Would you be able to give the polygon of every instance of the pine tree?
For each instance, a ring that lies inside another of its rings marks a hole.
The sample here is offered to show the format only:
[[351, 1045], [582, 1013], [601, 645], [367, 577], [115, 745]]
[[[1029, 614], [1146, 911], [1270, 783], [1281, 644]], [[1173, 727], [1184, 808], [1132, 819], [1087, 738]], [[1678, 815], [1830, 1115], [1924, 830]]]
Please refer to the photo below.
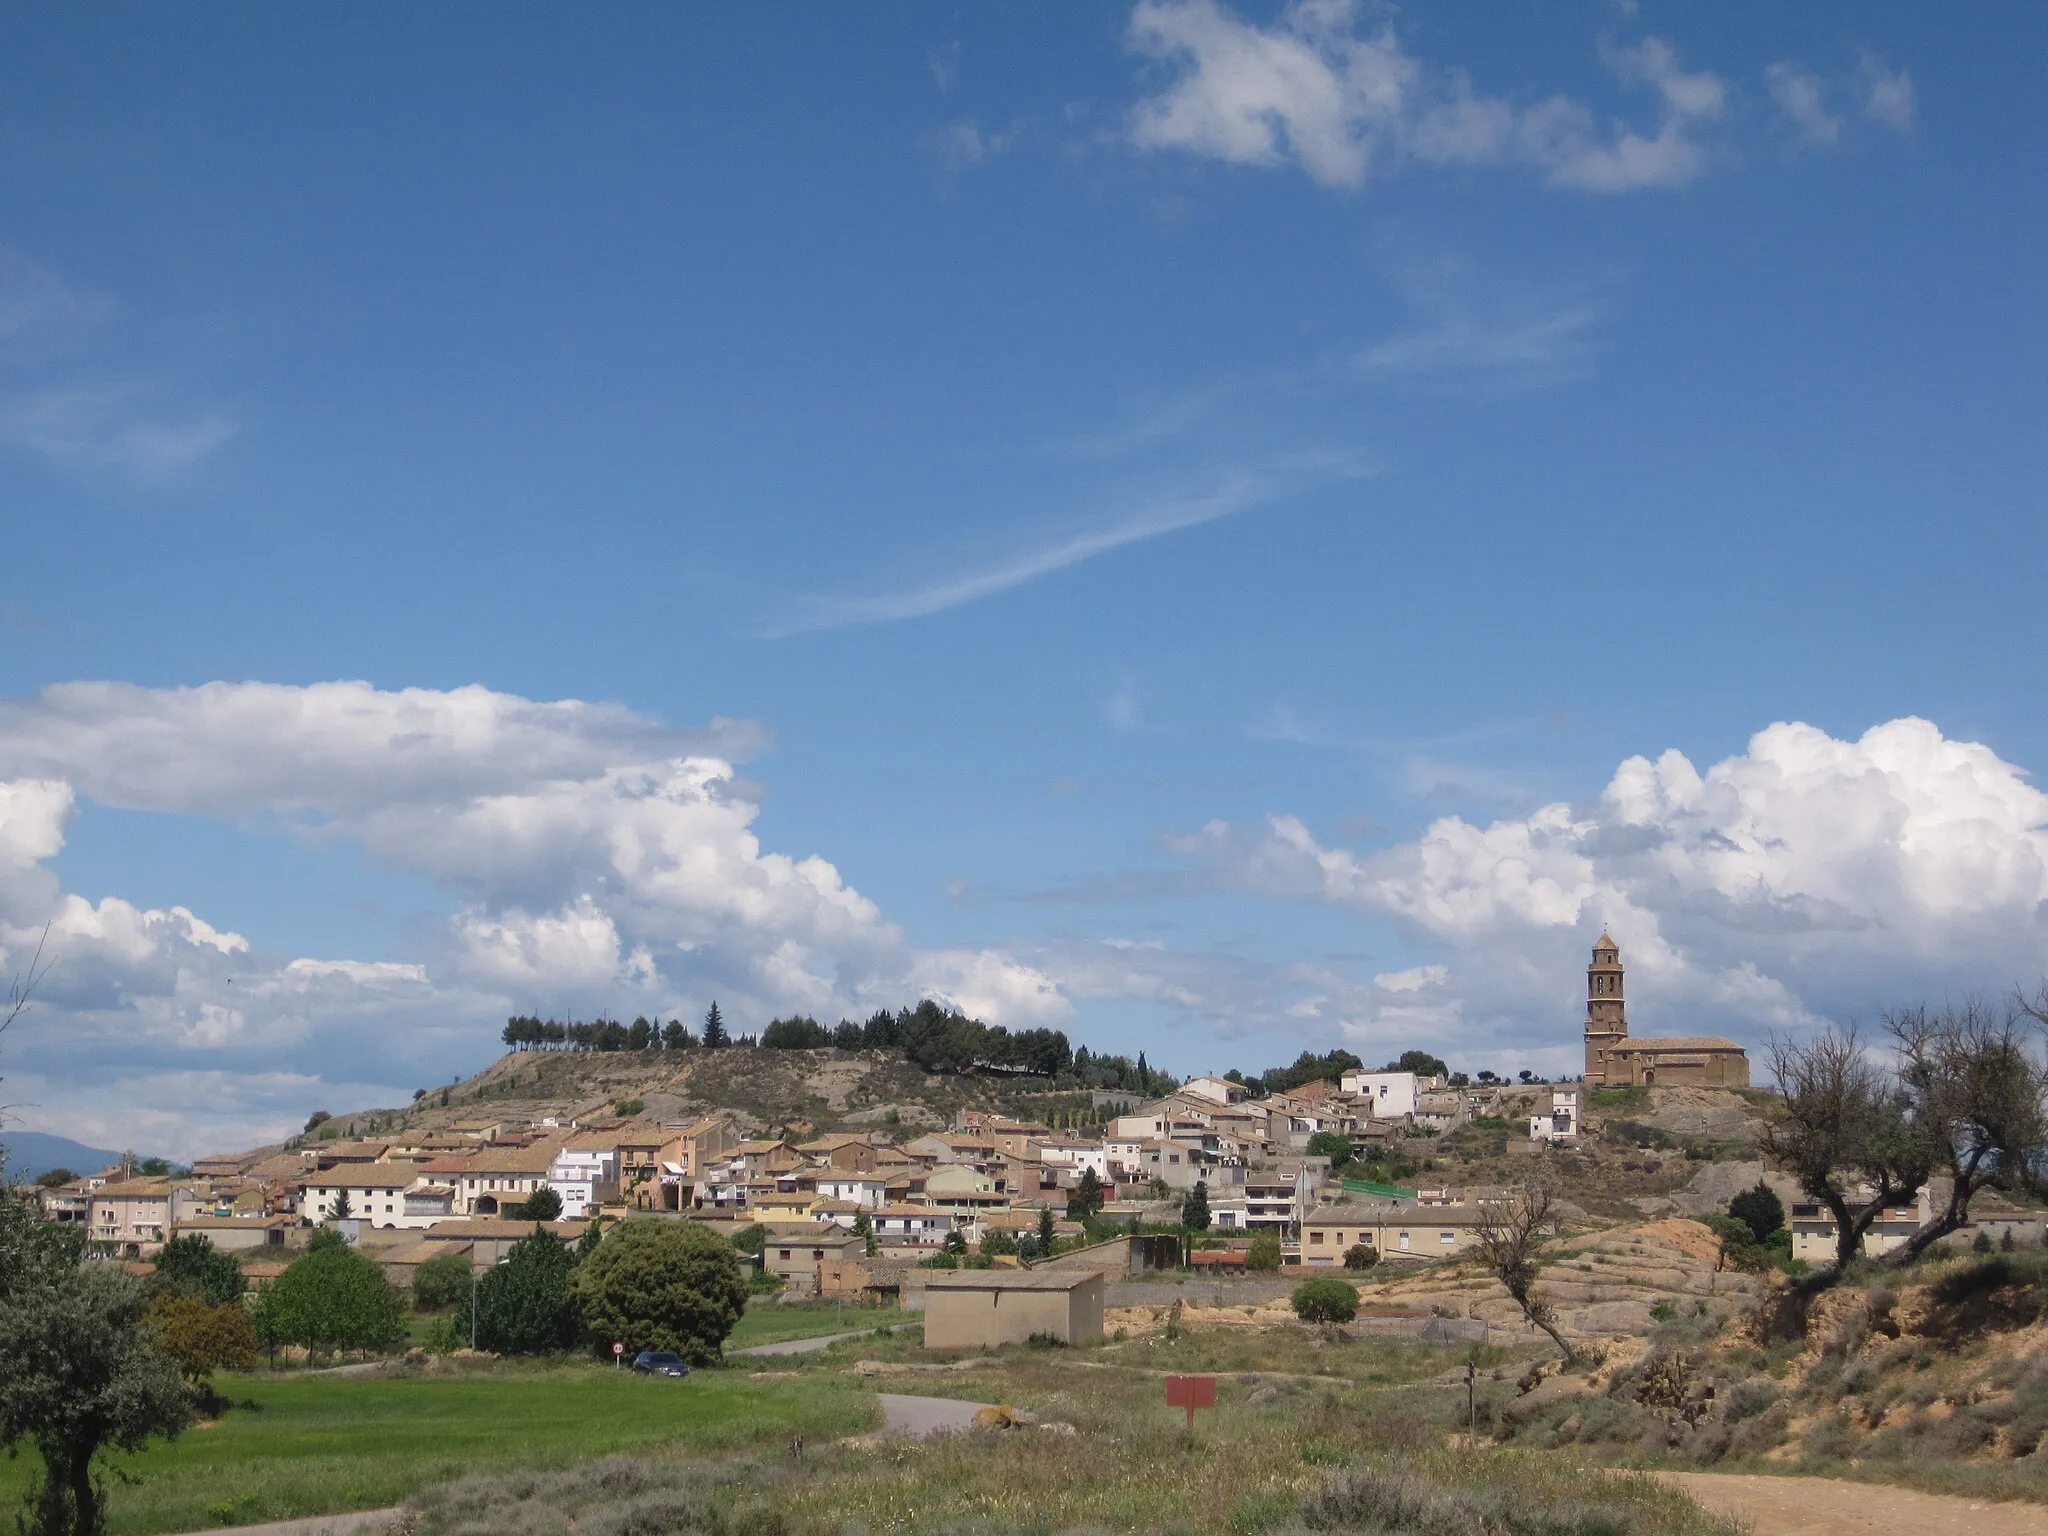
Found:
[[709, 1049], [724, 1048], [731, 1043], [718, 1004], [714, 999], [705, 1017], [702, 1035], [702, 1044]]

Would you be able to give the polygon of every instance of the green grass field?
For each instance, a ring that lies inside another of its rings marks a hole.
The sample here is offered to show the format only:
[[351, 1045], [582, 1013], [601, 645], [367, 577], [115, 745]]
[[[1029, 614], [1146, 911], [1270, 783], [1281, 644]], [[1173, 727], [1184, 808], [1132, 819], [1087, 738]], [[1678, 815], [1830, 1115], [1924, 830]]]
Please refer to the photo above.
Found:
[[[878, 1421], [873, 1393], [834, 1380], [754, 1381], [722, 1372], [701, 1372], [683, 1381], [649, 1379], [595, 1364], [384, 1377], [312, 1376], [222, 1378], [219, 1385], [242, 1406], [210, 1425], [115, 1462], [122, 1476], [109, 1477], [109, 1536], [141, 1536], [393, 1505], [428, 1484], [476, 1472], [557, 1468], [611, 1452], [667, 1445], [685, 1452], [719, 1454], [784, 1443], [795, 1432], [820, 1440], [861, 1430]], [[32, 1453], [0, 1464], [0, 1522], [11, 1518], [36, 1462]]]
[[865, 1331], [917, 1319], [917, 1315], [890, 1309], [824, 1302], [812, 1302], [781, 1305], [766, 1297], [756, 1298], [725, 1343], [728, 1352], [757, 1345], [818, 1336]]

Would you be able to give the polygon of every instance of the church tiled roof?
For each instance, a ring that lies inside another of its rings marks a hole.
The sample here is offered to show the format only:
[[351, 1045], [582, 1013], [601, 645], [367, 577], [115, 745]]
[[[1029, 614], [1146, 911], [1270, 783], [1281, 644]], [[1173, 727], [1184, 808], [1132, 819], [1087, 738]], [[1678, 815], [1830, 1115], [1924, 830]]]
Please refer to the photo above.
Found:
[[1692, 1051], [1715, 1050], [1742, 1051], [1743, 1047], [1728, 1038], [1709, 1036], [1681, 1037], [1642, 1037], [1632, 1036], [1609, 1048], [1610, 1054], [1649, 1051]]

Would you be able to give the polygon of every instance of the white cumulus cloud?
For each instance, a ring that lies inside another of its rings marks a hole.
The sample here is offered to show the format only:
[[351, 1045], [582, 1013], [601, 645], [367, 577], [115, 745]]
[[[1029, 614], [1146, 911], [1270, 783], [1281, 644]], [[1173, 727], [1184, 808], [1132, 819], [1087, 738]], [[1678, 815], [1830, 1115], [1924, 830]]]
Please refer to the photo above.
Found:
[[1460, 1017], [1569, 1017], [1583, 954], [1601, 927], [1612, 928], [1635, 975], [1644, 1028], [1681, 1033], [1720, 1030], [1753, 1040], [1765, 1031], [1971, 987], [1998, 989], [2048, 971], [2048, 795], [1985, 745], [1951, 740], [1927, 720], [1892, 720], [1849, 742], [1806, 724], [1778, 724], [1756, 734], [1745, 751], [1700, 771], [1678, 751], [1624, 761], [1597, 798], [1477, 825], [1455, 816], [1438, 819], [1420, 837], [1372, 855], [1321, 844], [1298, 819], [1279, 815], [1258, 831], [1217, 822], [1168, 844], [1184, 858], [1208, 865], [1237, 888], [1390, 916], [1448, 954], [1439, 988]]
[[[1024, 1026], [1065, 1022], [1072, 1009], [1046, 974], [995, 951], [920, 950], [826, 859], [767, 850], [753, 831], [758, 799], [726, 753], [758, 750], [765, 733], [742, 721], [679, 732], [616, 705], [533, 701], [480, 688], [389, 691], [345, 681], [300, 688], [237, 682], [163, 691], [100, 683], [66, 685], [0, 705], [0, 968], [19, 969], [47, 926], [54, 968], [40, 993], [39, 1023], [16, 1031], [10, 1061], [59, 1100], [26, 1104], [24, 1120], [55, 1131], [141, 1081], [193, 1081], [228, 1057], [293, 1100], [261, 1107], [241, 1093], [235, 1120], [200, 1105], [155, 1105], [189, 1127], [169, 1149], [191, 1153], [200, 1128], [273, 1136], [305, 1117], [308, 1084], [360, 1083], [373, 1062], [386, 1100], [484, 1056], [505, 1013], [535, 1009], [693, 1017], [715, 995], [740, 1028], [794, 1008], [831, 1018], [935, 994], [992, 1019]], [[182, 907], [148, 911], [114, 896], [95, 903], [62, 891], [49, 867], [82, 801], [206, 817], [357, 845], [374, 863], [423, 875], [455, 899], [456, 913], [406, 958], [271, 955]]]

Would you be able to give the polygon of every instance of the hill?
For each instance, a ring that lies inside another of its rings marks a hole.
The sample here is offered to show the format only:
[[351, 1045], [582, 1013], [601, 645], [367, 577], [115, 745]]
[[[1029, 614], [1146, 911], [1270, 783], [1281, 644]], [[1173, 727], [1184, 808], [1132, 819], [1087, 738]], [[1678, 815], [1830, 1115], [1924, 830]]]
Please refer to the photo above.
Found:
[[346, 1136], [379, 1134], [400, 1127], [428, 1129], [481, 1114], [588, 1119], [618, 1104], [638, 1100], [647, 1114], [672, 1121], [719, 1108], [729, 1112], [750, 1133], [785, 1128], [797, 1132], [901, 1126], [909, 1133], [951, 1125], [961, 1110], [971, 1108], [1039, 1119], [1092, 1119], [1098, 1098], [1135, 1101], [1136, 1096], [1054, 1088], [1043, 1078], [924, 1071], [893, 1050], [732, 1048], [720, 1050], [574, 1051], [514, 1051], [467, 1079], [429, 1093], [414, 1105], [367, 1109], [337, 1115], [325, 1125]]
[[14, 1179], [31, 1179], [50, 1170], [64, 1168], [78, 1174], [98, 1171], [120, 1160], [122, 1153], [108, 1149], [89, 1147], [64, 1137], [29, 1131], [0, 1132], [0, 1147], [5, 1149], [7, 1174]]

